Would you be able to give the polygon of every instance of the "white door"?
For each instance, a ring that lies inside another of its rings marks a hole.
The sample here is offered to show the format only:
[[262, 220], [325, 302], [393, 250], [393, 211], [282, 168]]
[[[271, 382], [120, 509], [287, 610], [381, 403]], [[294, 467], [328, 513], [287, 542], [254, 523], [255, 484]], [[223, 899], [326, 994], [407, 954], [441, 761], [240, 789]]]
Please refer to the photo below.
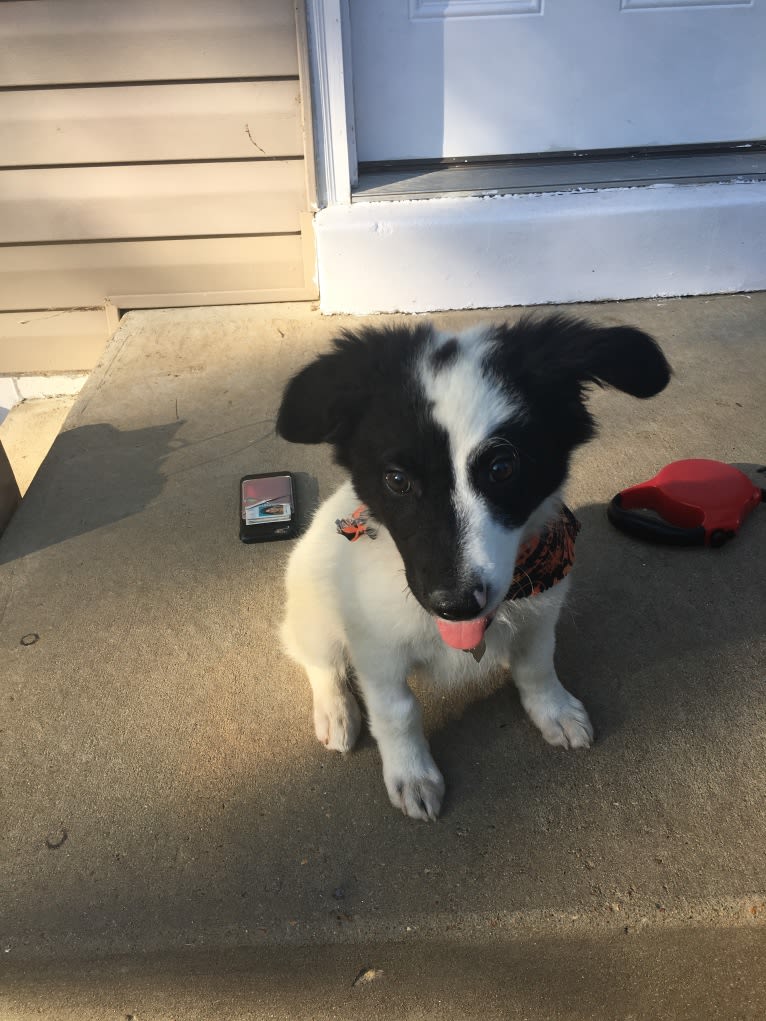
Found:
[[349, 0], [357, 156], [360, 161], [462, 157], [742, 141], [766, 138], [766, 0], [406, 0]]

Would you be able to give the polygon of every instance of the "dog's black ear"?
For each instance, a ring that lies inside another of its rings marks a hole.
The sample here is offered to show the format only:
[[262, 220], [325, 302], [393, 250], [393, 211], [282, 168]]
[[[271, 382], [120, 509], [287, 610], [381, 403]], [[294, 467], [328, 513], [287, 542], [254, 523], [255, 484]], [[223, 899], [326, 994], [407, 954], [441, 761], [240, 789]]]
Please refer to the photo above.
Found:
[[671, 369], [661, 349], [655, 340], [640, 329], [627, 326], [603, 327], [561, 314], [538, 318], [525, 318], [500, 337], [511, 341], [504, 346], [508, 355], [517, 354], [518, 364], [514, 368], [515, 373], [534, 378], [539, 384], [574, 385], [580, 388], [587, 384], [608, 385], [638, 398], [648, 398], [661, 392], [670, 381]]
[[361, 413], [368, 398], [369, 372], [365, 371], [365, 345], [355, 336], [347, 334], [334, 341], [334, 349], [318, 357], [293, 376], [285, 388], [277, 418], [276, 431], [283, 438], [291, 442], [309, 444], [337, 441], [346, 432], [350, 430]]

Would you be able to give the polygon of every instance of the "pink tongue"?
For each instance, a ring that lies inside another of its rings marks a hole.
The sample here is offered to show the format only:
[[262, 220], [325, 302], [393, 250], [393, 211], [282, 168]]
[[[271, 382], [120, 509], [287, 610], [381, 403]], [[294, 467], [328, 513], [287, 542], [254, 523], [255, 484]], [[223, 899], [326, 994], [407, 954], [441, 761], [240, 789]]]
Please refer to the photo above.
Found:
[[449, 646], [457, 649], [466, 650], [472, 649], [479, 645], [489, 622], [489, 618], [484, 618], [468, 621], [448, 621], [437, 617], [436, 622], [443, 641]]

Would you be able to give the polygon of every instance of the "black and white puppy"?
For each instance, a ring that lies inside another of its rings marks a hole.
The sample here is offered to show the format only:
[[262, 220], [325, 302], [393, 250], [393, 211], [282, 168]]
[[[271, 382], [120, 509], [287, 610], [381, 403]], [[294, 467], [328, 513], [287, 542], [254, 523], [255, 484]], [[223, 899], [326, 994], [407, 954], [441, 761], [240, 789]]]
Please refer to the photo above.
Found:
[[354, 745], [360, 728], [360, 710], [346, 678], [352, 668], [382, 757], [384, 779], [391, 802], [412, 818], [436, 819], [442, 802], [445, 784], [424, 737], [420, 708], [406, 680], [415, 669], [441, 686], [479, 682], [498, 667], [511, 672], [526, 712], [550, 744], [573, 748], [589, 747], [594, 734], [584, 706], [561, 685], [554, 668], [555, 625], [566, 594], [571, 555], [554, 579], [512, 593], [519, 554], [542, 542], [544, 563], [570, 517], [559, 498], [572, 450], [592, 437], [595, 425], [584, 403], [588, 384], [609, 385], [641, 399], [658, 394], [669, 381], [670, 369], [656, 341], [640, 330], [626, 326], [605, 328], [557, 315], [522, 319], [517, 325], [481, 326], [455, 336], [425, 324], [348, 332], [288, 382], [278, 416], [277, 432], [288, 441], [307, 444], [329, 443], [351, 479], [323, 504], [291, 555], [287, 572], [287, 603], [282, 635], [286, 652], [306, 670], [313, 692], [315, 734], [328, 748], [347, 753]]

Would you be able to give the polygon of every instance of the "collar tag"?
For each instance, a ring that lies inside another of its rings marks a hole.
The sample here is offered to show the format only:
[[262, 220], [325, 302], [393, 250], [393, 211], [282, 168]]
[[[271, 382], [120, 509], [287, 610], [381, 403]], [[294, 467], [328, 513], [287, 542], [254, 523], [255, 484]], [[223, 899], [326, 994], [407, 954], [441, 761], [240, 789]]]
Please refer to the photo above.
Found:
[[335, 520], [337, 532], [351, 542], [355, 542], [364, 535], [373, 541], [377, 536], [377, 529], [369, 524], [370, 510], [363, 504], [357, 507], [349, 517]]
[[486, 641], [483, 636], [480, 642], [475, 648], [468, 650], [464, 650], [471, 654], [476, 662], [480, 662], [486, 650]]

